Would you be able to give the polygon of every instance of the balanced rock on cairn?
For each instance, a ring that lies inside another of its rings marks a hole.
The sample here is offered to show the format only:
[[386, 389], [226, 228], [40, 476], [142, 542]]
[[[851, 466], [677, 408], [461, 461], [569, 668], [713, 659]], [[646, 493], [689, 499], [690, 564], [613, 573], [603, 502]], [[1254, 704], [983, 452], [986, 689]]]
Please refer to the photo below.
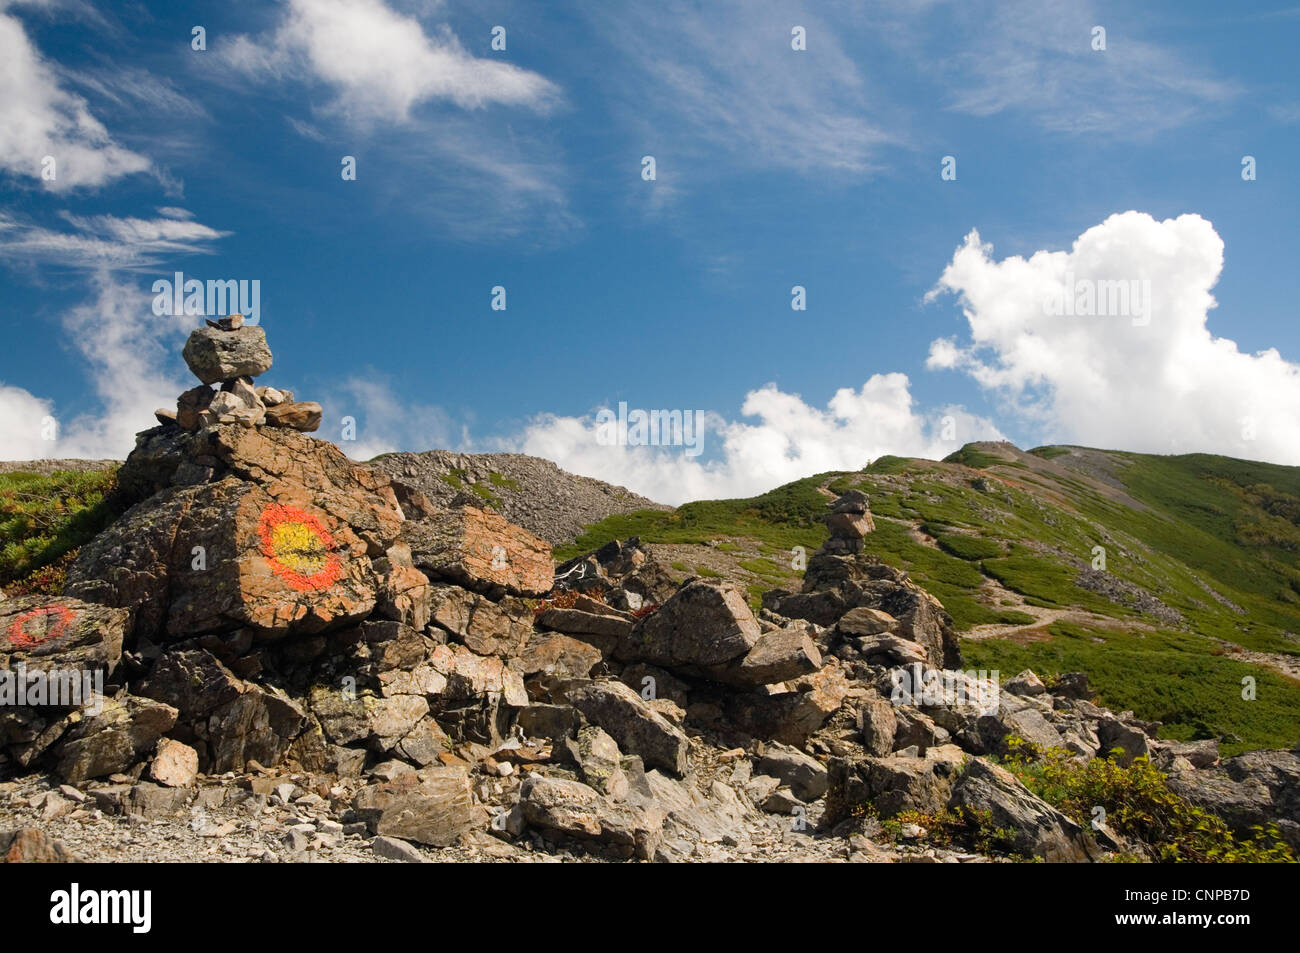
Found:
[[[187, 365], [202, 383], [178, 396], [176, 411], [161, 409], [154, 412], [162, 424], [174, 424], [191, 433], [207, 426], [238, 423], [250, 428], [263, 425], [290, 428], [304, 432], [315, 431], [319, 426], [323, 409], [317, 402], [295, 401], [292, 392], [265, 386], [254, 386], [252, 379], [270, 369], [273, 359], [261, 327], [246, 326], [242, 315], [233, 313], [192, 332], [183, 350]], [[219, 390], [213, 391], [213, 384], [220, 384]]]
[[819, 551], [829, 554], [857, 554], [863, 551], [863, 538], [875, 528], [869, 509], [869, 499], [866, 493], [852, 488], [830, 504], [832, 512], [824, 518], [831, 537]]

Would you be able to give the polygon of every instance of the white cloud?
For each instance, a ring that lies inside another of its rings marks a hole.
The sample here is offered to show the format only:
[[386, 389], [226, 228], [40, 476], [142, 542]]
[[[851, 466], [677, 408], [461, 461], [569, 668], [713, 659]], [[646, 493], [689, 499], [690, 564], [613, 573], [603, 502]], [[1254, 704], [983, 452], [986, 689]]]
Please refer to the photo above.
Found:
[[413, 110], [425, 103], [444, 100], [467, 110], [495, 104], [545, 110], [557, 100], [559, 89], [542, 76], [508, 62], [472, 56], [446, 25], [429, 35], [416, 18], [400, 14], [379, 0], [290, 0], [288, 13], [267, 45], [242, 35], [216, 49], [220, 58], [242, 72], [276, 77], [309, 76], [332, 87], [339, 95], [332, 108], [349, 118], [361, 122], [376, 120], [401, 123], [410, 119]]
[[707, 414], [701, 456], [688, 456], [681, 447], [614, 446], [602, 441], [594, 414], [583, 418], [543, 415], [517, 437], [505, 443], [505, 448], [551, 459], [565, 469], [627, 487], [657, 501], [676, 504], [690, 500], [750, 496], [817, 472], [860, 469], [871, 460], [886, 454], [943, 457], [967, 441], [1003, 438], [992, 423], [952, 407], [923, 415], [914, 408], [907, 377], [900, 373], [874, 375], [858, 390], [844, 387], [835, 393], [824, 409], [812, 406], [797, 395], [784, 393], [770, 384], [747, 394], [741, 414], [758, 422], [728, 421], [715, 414]]
[[230, 235], [194, 221], [188, 210], [170, 207], [157, 210], [165, 217], [149, 219], [103, 215], [84, 217], [64, 212], [59, 216], [72, 228], [56, 229], [21, 220], [0, 212], [0, 258], [11, 262], [43, 264], [82, 270], [123, 269], [141, 269], [157, 266], [166, 255], [210, 253], [212, 242]]
[[[134, 445], [134, 434], [153, 425], [153, 409], [174, 406], [177, 395], [194, 384], [185, 377], [179, 355], [184, 336], [197, 324], [194, 316], [156, 316], [152, 310], [153, 294], [146, 280], [138, 286], [123, 280], [120, 274], [157, 266], [165, 255], [209, 252], [211, 243], [225, 234], [194, 221], [186, 209], [168, 208], [169, 217], [157, 219], [61, 216], [72, 228], [59, 230], [33, 225], [0, 214], [0, 258], [18, 266], [57, 265], [89, 272], [91, 298], [61, 316], [62, 339], [87, 365], [97, 404], [77, 410], [57, 409], [49, 400], [0, 381], [0, 457], [13, 460], [46, 457], [123, 458]], [[48, 414], [58, 419], [57, 441], [44, 440], [43, 421]]]
[[[1126, 139], [1154, 134], [1204, 116], [1207, 108], [1228, 103], [1242, 92], [1240, 84], [1216, 78], [1207, 68], [1144, 38], [1139, 15], [1107, 16], [1093, 4], [1076, 0], [1024, 0], [972, 3], [964, 0], [933, 5], [920, 13], [923, 19], [904, 32], [913, 42], [930, 30], [921, 47], [950, 92], [949, 102], [952, 109], [978, 116], [1019, 111], [1047, 129], [1071, 133], [1108, 135]], [[1093, 27], [1100, 25], [1107, 29], [1105, 51], [1093, 50]]]
[[[1152, 452], [1212, 452], [1300, 465], [1300, 366], [1286, 360], [1274, 349], [1242, 354], [1234, 341], [1213, 335], [1208, 326], [1209, 312], [1218, 305], [1211, 293], [1223, 266], [1224, 243], [1210, 222], [1193, 213], [1160, 222], [1146, 214], [1129, 210], [1085, 231], [1068, 251], [1039, 251], [1027, 259], [1015, 256], [998, 261], [973, 230], [945, 269], [933, 295], [947, 291], [958, 295], [969, 330], [968, 341], [940, 340], [931, 344], [930, 367], [960, 369], [1004, 402], [1006, 409], [1034, 423], [1040, 440]], [[1090, 282], [1149, 281], [1150, 317], [1052, 316], [1045, 307], [1074, 282], [1076, 302]]]
[[[647, 5], [593, 6], [590, 15], [601, 33], [633, 71], [615, 70], [605, 79], [621, 102], [621, 113], [644, 152], [657, 155], [664, 174], [689, 161], [696, 174], [717, 168], [720, 153], [740, 168], [780, 168], [804, 173], [860, 175], [876, 168], [878, 150], [897, 140], [877, 125], [883, 100], [873, 96], [863, 73], [839, 41], [839, 28], [823, 21], [813, 9], [765, 0], [747, 0], [703, 5], [683, 1]], [[790, 47], [794, 25], [805, 27], [808, 49], [797, 52]]]
[[[155, 317], [151, 309], [152, 295], [142, 289], [121, 283], [105, 271], [94, 278], [94, 298], [70, 310], [61, 321], [67, 343], [89, 367], [98, 405], [80, 412], [55, 413], [51, 402], [16, 387], [0, 385], [0, 453], [5, 459], [64, 458], [124, 458], [134, 445], [135, 433], [154, 425], [153, 409], [174, 406], [177, 395], [194, 384], [184, 379], [177, 356], [180, 345], [195, 319]], [[44, 439], [43, 424], [46, 415], [54, 416], [58, 423], [55, 441]]]
[[[30, 42], [19, 19], [0, 11], [0, 169], [56, 190], [98, 186], [133, 173], [150, 171], [150, 160], [117, 144], [100, 121], [92, 115], [85, 100], [62, 86], [56, 73]], [[55, 179], [42, 179], [43, 161], [47, 155], [55, 159]]]
[[[299, 399], [318, 399], [324, 408], [322, 425], [316, 436], [336, 443], [352, 459], [364, 462], [381, 453], [402, 450], [417, 451], [446, 448], [468, 449], [470, 438], [463, 426], [458, 435], [450, 416], [439, 407], [406, 402], [395, 394], [381, 375], [371, 370], [366, 376], [352, 375], [318, 398], [295, 395]], [[355, 420], [355, 440], [342, 440], [342, 419], [349, 416]]]

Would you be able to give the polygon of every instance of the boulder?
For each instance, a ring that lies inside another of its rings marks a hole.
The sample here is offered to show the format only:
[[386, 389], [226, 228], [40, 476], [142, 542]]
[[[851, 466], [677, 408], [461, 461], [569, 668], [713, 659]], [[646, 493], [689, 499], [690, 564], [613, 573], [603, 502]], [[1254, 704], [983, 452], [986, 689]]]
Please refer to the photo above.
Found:
[[871, 806], [881, 818], [890, 818], [904, 811], [937, 812], [947, 805], [960, 768], [968, 756], [954, 744], [929, 748], [922, 758], [899, 753], [884, 757], [832, 758], [828, 766], [828, 790], [824, 821], [833, 825]]
[[962, 807], [989, 814], [994, 827], [1012, 831], [1014, 851], [1050, 862], [1084, 862], [1096, 859], [1101, 855], [1093, 839], [1083, 828], [1033, 794], [1006, 769], [979, 758], [972, 758], [954, 787], [949, 803], [952, 808]]
[[84, 672], [101, 672], [106, 676], [112, 675], [120, 662], [129, 612], [72, 598], [29, 595], [0, 601], [0, 672], [18, 669], [21, 664], [28, 673], [53, 670]]
[[211, 384], [242, 377], [256, 377], [272, 367], [272, 356], [267, 344], [264, 330], [256, 326], [244, 326], [229, 330], [207, 327], [196, 329], [190, 334], [182, 353], [189, 368], [203, 384]]
[[289, 428], [301, 432], [315, 432], [319, 427], [322, 420], [323, 409], [319, 403], [311, 401], [280, 402], [265, 409], [264, 419], [267, 425], [273, 427]]
[[734, 585], [697, 581], [684, 586], [656, 611], [641, 619], [627, 636], [619, 640], [614, 654], [621, 660], [646, 662], [670, 668], [685, 666], [718, 666], [746, 655], [759, 640], [761, 630], [742, 594]]
[[563, 690], [564, 699], [594, 724], [600, 726], [612, 736], [622, 751], [641, 756], [647, 767], [658, 767], [678, 776], [686, 772], [689, 744], [683, 732], [646, 704], [639, 694], [620, 682], [608, 680], [570, 682]]
[[1245, 753], [1203, 769], [1176, 771], [1169, 776], [1169, 788], [1194, 804], [1220, 817], [1237, 833], [1249, 836], [1252, 826], [1276, 824], [1283, 838], [1294, 848], [1300, 851], [1300, 752], [1264, 749]]
[[7, 831], [0, 831], [0, 863], [79, 863], [83, 861], [61, 842], [48, 836], [38, 828], [28, 827]]
[[623, 849], [641, 859], [652, 859], [658, 845], [665, 812], [650, 805], [642, 806], [605, 797], [588, 785], [568, 779], [531, 775], [522, 784], [520, 805], [524, 819], [531, 825], [568, 836], [599, 841]]
[[248, 682], [237, 677], [208, 651], [199, 649], [164, 653], [155, 664], [148, 678], [137, 689], [141, 696], [165, 703], [177, 711], [175, 738], [193, 746], [199, 754], [200, 767], [209, 774], [244, 770], [249, 759], [269, 768], [284, 758], [294, 740], [307, 728], [306, 711], [281, 690]]
[[495, 598], [508, 594], [520, 596], [540, 596], [551, 589], [553, 569], [549, 544], [520, 527], [511, 524], [495, 513], [469, 506], [463, 506], [431, 516], [406, 522], [402, 527], [401, 540], [410, 548], [414, 564], [433, 579], [441, 579]]
[[122, 694], [116, 698], [106, 700], [102, 711], [83, 719], [72, 727], [57, 746], [57, 772], [63, 780], [72, 783], [124, 772], [150, 755], [161, 737], [176, 725], [178, 713], [174, 707], [134, 695]]
[[762, 635], [750, 650], [736, 663], [712, 669], [711, 674], [716, 680], [732, 684], [751, 685], [767, 685], [786, 681], [817, 671], [822, 665], [821, 655], [806, 630], [798, 628], [776, 630]]
[[353, 798], [353, 809], [373, 834], [396, 838], [437, 847], [450, 847], [464, 834], [481, 825], [480, 811], [474, 805], [468, 773], [462, 768], [437, 766], [427, 768], [364, 788]]
[[586, 641], [553, 632], [533, 632], [519, 658], [520, 673], [526, 676], [535, 674], [552, 675], [568, 678], [587, 678], [593, 669], [603, 661], [601, 651]]
[[159, 741], [149, 768], [149, 775], [156, 782], [167, 787], [189, 787], [194, 783], [198, 769], [198, 753], [191, 747], [179, 741], [164, 738]]
[[771, 744], [766, 746], [756, 765], [756, 770], [762, 774], [774, 777], [789, 787], [795, 796], [804, 802], [812, 802], [823, 796], [828, 788], [828, 773], [826, 767], [816, 759], [794, 747], [778, 744]]
[[431, 592], [432, 622], [457, 637], [472, 651], [478, 654], [512, 658], [520, 654], [533, 632], [533, 613], [530, 604], [517, 597], [507, 596], [495, 601], [481, 594], [458, 587], [442, 585], [434, 587]]
[[148, 502], [137, 506], [82, 548], [68, 573], [68, 594], [131, 611], [133, 634], [157, 642], [248, 626], [268, 637], [317, 632], [363, 618], [375, 607], [377, 582], [367, 555], [367, 545], [338, 514], [320, 506], [299, 487], [281, 486], [277, 497], [253, 483], [225, 479], [218, 483], [167, 490]]

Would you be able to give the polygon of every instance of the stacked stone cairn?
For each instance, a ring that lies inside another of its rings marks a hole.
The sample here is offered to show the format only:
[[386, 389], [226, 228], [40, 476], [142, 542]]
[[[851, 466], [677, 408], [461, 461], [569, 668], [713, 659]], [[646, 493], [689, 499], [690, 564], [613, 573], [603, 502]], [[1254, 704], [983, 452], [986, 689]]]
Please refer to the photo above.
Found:
[[178, 396], [176, 411], [161, 409], [155, 411], [156, 418], [164, 425], [173, 424], [189, 432], [220, 424], [238, 424], [251, 428], [261, 426], [282, 427], [304, 432], [314, 432], [320, 425], [323, 408], [316, 402], [295, 400], [292, 392], [267, 386], [254, 386], [253, 378], [270, 370], [272, 355], [262, 328], [245, 324], [242, 314], [231, 314], [192, 332], [183, 350], [183, 359], [202, 383]]
[[869, 509], [869, 499], [866, 493], [852, 488], [830, 504], [831, 512], [824, 519], [831, 537], [822, 547], [821, 552], [826, 554], [855, 555], [863, 551], [863, 538], [875, 528]]

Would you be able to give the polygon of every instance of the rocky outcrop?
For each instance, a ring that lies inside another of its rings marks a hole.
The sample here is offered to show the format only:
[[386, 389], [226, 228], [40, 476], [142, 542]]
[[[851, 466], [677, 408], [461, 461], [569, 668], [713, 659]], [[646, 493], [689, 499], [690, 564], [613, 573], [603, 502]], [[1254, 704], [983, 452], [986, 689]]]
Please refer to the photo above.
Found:
[[[973, 818], [994, 828], [999, 851], [1057, 861], [1090, 861], [1122, 845], [1108, 834], [1100, 841], [1025, 788], [997, 759], [1061, 748], [1082, 761], [1118, 748], [1123, 763], [1150, 756], [1195, 800], [1243, 829], [1270, 818], [1294, 838], [1300, 818], [1295, 754], [1263, 751], [1220, 762], [1213, 746], [1162, 742], [1156, 725], [1094, 705], [1085, 677], [1065, 676], [1047, 686], [1030, 671], [997, 685], [997, 674], [961, 672], [951, 621], [939, 601], [862, 549], [873, 528], [866, 495], [850, 490], [830, 506], [828, 543], [810, 559], [800, 592], [769, 591], [757, 616], [743, 591], [728, 583], [692, 578], [680, 583], [635, 539], [615, 541], [556, 566], [546, 539], [492, 511], [486, 491], [447, 497], [349, 459], [337, 448], [306, 435], [319, 416], [284, 390], [252, 384], [271, 364], [261, 332], [225, 318], [193, 336], [186, 357], [204, 384], [182, 395], [175, 413], [141, 434], [118, 479], [129, 510], [81, 550], [69, 569], [66, 597], [0, 601], [0, 675], [66, 668], [97, 675], [104, 689], [96, 698], [6, 705], [0, 712], [0, 777], [46, 773], [60, 787], [23, 800], [22, 809], [57, 819], [91, 804], [104, 813], [174, 822], [225, 839], [244, 828], [199, 812], [282, 810], [295, 819], [279, 840], [292, 860], [364, 837], [375, 856], [410, 861], [472, 845], [496, 856], [582, 851], [613, 859], [719, 859], [723, 849], [754, 860], [795, 843], [809, 856], [954, 858], [946, 847], [866, 842], [903, 812]], [[24, 839], [19, 854], [58, 854]]]

